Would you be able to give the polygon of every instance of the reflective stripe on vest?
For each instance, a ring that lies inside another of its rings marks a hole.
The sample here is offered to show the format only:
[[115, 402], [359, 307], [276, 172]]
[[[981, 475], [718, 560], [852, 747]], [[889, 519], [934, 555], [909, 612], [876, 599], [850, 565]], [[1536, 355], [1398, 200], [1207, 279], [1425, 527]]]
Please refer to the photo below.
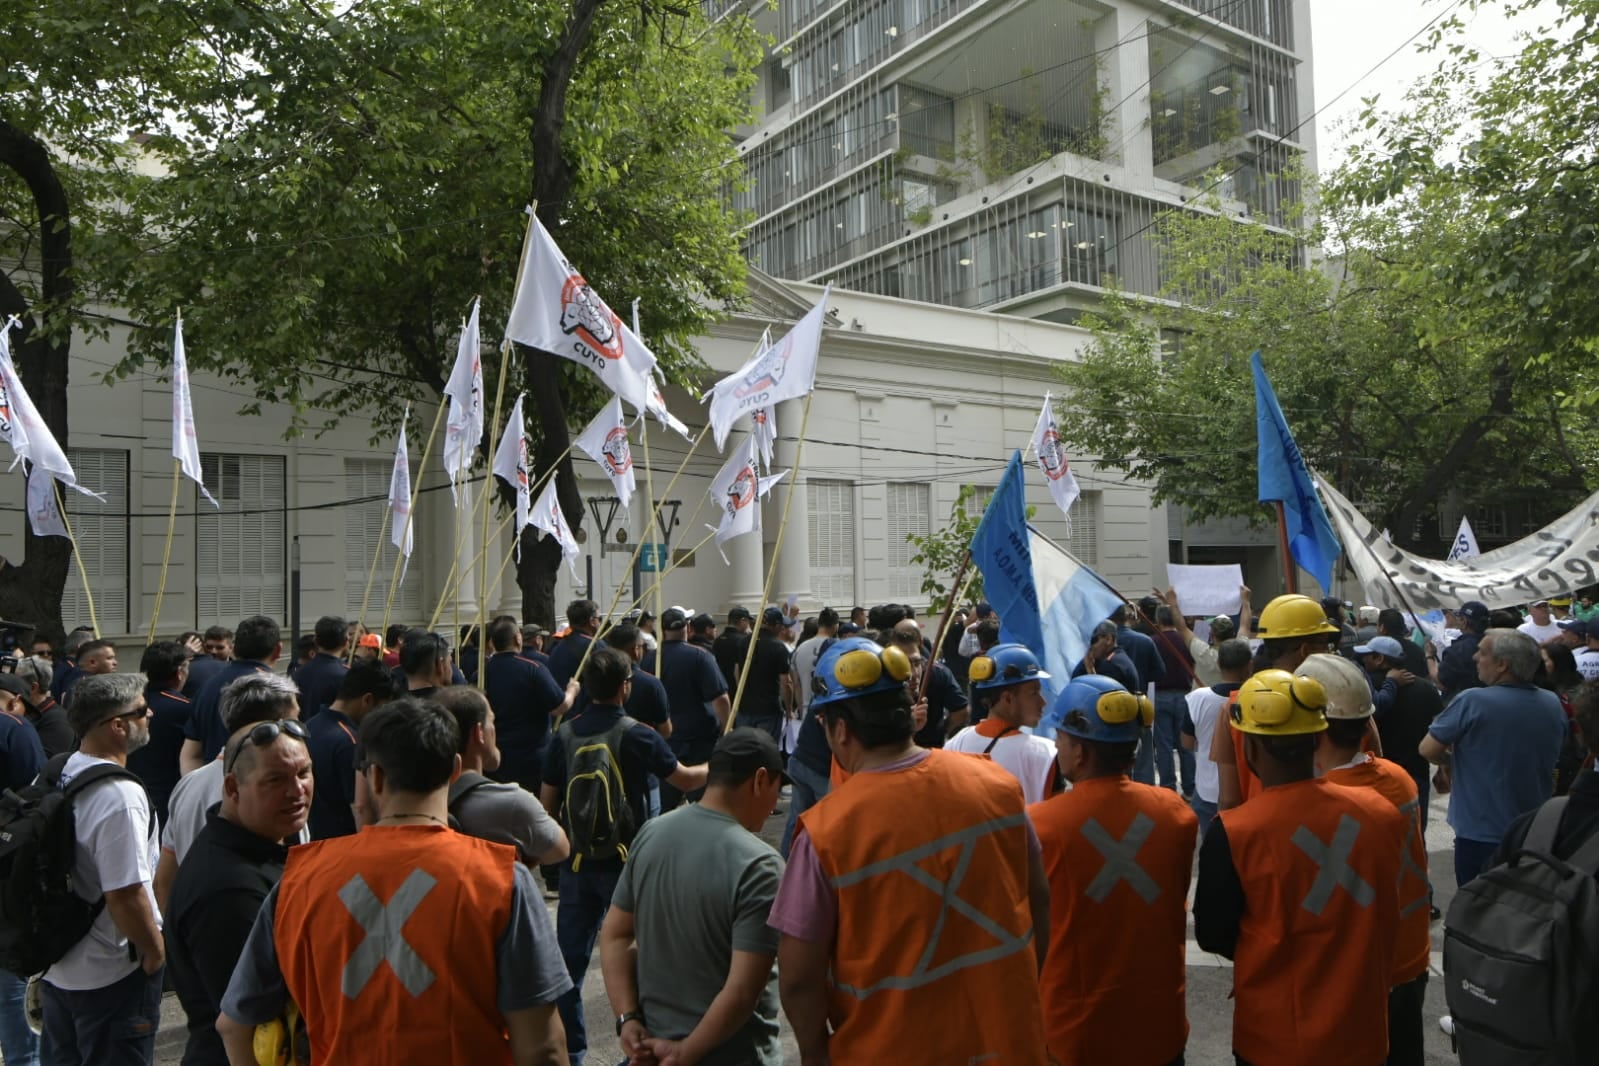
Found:
[[415, 999], [433, 985], [435, 975], [404, 937], [403, 926], [438, 882], [423, 870], [414, 869], [386, 905], [377, 898], [360, 874], [356, 874], [339, 892], [339, 897], [366, 935], [344, 966], [341, 983], [342, 994], [351, 999], [358, 997], [385, 960], [408, 992]]
[[[969, 869], [977, 841], [984, 836], [1027, 824], [1026, 813], [1016, 813], [971, 826], [862, 868], [830, 879], [832, 887], [842, 889], [891, 872], [902, 872], [941, 898], [943, 903], [923, 953], [910, 974], [887, 976], [861, 989], [836, 980], [835, 989], [863, 1000], [882, 990], [911, 990], [941, 979], [959, 970], [982, 965], [1026, 949], [1034, 939], [1031, 928], [1015, 936], [956, 894]], [[992, 935], [1000, 943], [990, 948], [957, 957], [929, 970], [951, 909]], [[962, 848], [950, 881], [941, 881], [918, 866], [918, 861], [957, 845]]]
[[1375, 890], [1349, 866], [1348, 860], [1362, 827], [1355, 819], [1346, 814], [1341, 816], [1330, 845], [1322, 842], [1313, 831], [1301, 824], [1290, 837], [1294, 844], [1315, 862], [1318, 872], [1314, 884], [1300, 904], [1304, 909], [1317, 916], [1322, 914], [1336, 887], [1342, 886], [1362, 908], [1369, 907], [1375, 898]]
[[1420, 831], [1419, 816], [1420, 804], [1419, 799], [1400, 805], [1399, 810], [1406, 820], [1406, 836], [1401, 858], [1402, 876], [1407, 873], [1417, 878], [1422, 888], [1411, 900], [1400, 899], [1400, 915], [1403, 919], [1414, 913], [1418, 908], [1428, 904], [1430, 900], [1429, 882], [1427, 870], [1417, 864], [1413, 851], [1413, 846]]
[[1105, 865], [1086, 888], [1085, 894], [1096, 903], [1102, 903], [1119, 882], [1126, 881], [1131, 889], [1148, 905], [1160, 897], [1161, 887], [1136, 863], [1136, 855], [1149, 838], [1155, 827], [1155, 822], [1142, 812], [1138, 812], [1124, 837], [1118, 842], [1094, 818], [1089, 818], [1082, 827], [1082, 834], [1106, 860]]

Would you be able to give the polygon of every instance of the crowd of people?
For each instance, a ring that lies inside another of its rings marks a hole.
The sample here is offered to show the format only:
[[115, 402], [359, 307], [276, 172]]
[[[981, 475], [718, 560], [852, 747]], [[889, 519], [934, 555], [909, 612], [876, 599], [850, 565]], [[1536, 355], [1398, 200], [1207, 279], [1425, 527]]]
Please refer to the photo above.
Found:
[[[72, 812], [72, 883], [90, 921], [40, 975], [0, 974], [0, 1050], [7, 1065], [151, 1063], [164, 986], [175, 991], [187, 1019], [185, 1064], [417, 1062], [583, 1063], [590, 1053], [583, 987], [595, 953], [623, 1055], [636, 1066], [781, 1064], [780, 1012], [804, 1064], [922, 1062], [1181, 1064], [1189, 1031], [1185, 992], [1189, 928], [1200, 948], [1233, 960], [1233, 1049], [1240, 1064], [1414, 1065], [1424, 1061], [1422, 1011], [1436, 920], [1424, 833], [1431, 791], [1448, 792], [1455, 884], [1464, 886], [1515, 853], [1541, 803], [1569, 793], [1555, 847], [1566, 858], [1599, 833], [1599, 673], [1599, 616], [1554, 600], [1509, 613], [1469, 601], [1429, 630], [1401, 611], [1282, 595], [1254, 615], [1246, 587], [1238, 615], [1194, 619], [1171, 590], [1116, 609], [1067, 678], [1052, 678], [985, 602], [957, 611], [942, 632], [901, 604], [798, 615], [791, 606], [713, 615], [681, 606], [608, 620], [591, 600], [574, 600], [554, 633], [507, 616], [457, 636], [322, 617], [288, 662], [277, 622], [261, 615], [143, 647], [137, 673], [120, 669], [117, 646], [83, 631], [23, 648], [0, 678], [0, 767], [9, 796], [66, 789]], [[777, 848], [761, 836], [786, 795], [787, 816]]]

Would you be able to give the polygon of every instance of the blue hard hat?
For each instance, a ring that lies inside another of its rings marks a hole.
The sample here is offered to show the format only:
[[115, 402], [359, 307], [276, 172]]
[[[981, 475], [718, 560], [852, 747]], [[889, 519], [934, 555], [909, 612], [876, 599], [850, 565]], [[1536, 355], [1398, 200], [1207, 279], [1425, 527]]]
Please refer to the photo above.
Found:
[[1002, 643], [973, 658], [968, 666], [968, 675], [977, 690], [992, 690], [1029, 681], [1049, 679], [1051, 675], [1043, 670], [1036, 656], [1024, 645], [1016, 643]]
[[1085, 675], [1073, 679], [1060, 694], [1041, 722], [1039, 732], [1052, 729], [1082, 740], [1107, 743], [1137, 742], [1140, 738], [1141, 729], [1153, 722], [1154, 709], [1147, 697], [1131, 693], [1117, 681], [1098, 675]]
[[903, 688], [911, 673], [911, 664], [905, 653], [896, 647], [883, 648], [867, 638], [854, 637], [836, 641], [821, 655], [813, 674], [810, 708], [815, 709], [834, 702], [875, 693]]

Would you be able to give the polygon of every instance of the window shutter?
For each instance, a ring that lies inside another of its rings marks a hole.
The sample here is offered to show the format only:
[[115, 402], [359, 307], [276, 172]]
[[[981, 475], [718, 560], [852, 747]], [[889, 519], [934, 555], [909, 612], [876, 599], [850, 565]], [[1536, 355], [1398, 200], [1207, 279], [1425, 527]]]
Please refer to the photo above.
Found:
[[[119, 450], [69, 448], [68, 456], [81, 484], [106, 496], [104, 504], [71, 490], [63, 490], [67, 515], [94, 595], [96, 616], [103, 633], [115, 633], [129, 630], [129, 537], [128, 502], [129, 452]], [[62, 594], [62, 620], [67, 627], [89, 623], [88, 605], [81, 578], [74, 564]]]
[[202, 472], [220, 506], [220, 512], [202, 503], [196, 515], [196, 578], [197, 628], [217, 624], [234, 625], [244, 616], [261, 613], [282, 621], [286, 610], [286, 462], [282, 456], [202, 454]]
[[911, 535], [926, 536], [930, 531], [930, 486], [926, 483], [889, 482], [887, 486], [886, 558], [889, 582], [888, 596], [899, 601], [908, 601], [920, 595], [922, 573], [910, 560], [918, 551], [907, 539]]
[[[374, 552], [382, 541], [382, 549], [363, 620], [372, 629], [381, 621], [397, 556], [386, 515], [392, 460], [378, 459], [347, 459], [345, 463], [346, 496], [352, 502], [345, 507], [345, 558], [347, 617], [355, 619], [360, 613]], [[394, 598], [393, 614], [396, 619], [418, 621], [422, 618], [420, 556], [413, 552], [412, 562]]]
[[847, 607], [855, 601], [855, 529], [854, 486], [851, 482], [835, 480], [808, 480], [806, 486], [809, 509], [808, 520], [812, 591], [824, 606]]

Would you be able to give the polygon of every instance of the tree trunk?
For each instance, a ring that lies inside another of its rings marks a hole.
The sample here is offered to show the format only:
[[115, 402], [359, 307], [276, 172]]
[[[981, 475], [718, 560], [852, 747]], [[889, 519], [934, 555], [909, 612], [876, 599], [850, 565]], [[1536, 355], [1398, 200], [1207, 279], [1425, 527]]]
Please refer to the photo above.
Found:
[[[31, 308], [24, 293], [6, 276], [0, 273], [0, 316], [15, 315], [22, 319], [21, 343], [14, 346], [17, 368], [32, 400], [63, 450], [68, 446], [68, 386], [71, 331], [68, 318], [75, 293], [73, 277], [69, 202], [46, 148], [41, 142], [0, 119], [0, 164], [15, 172], [29, 188], [38, 218], [41, 305]], [[0, 618], [31, 624], [54, 641], [62, 638], [61, 600], [71, 561], [71, 543], [63, 537], [34, 537], [31, 528], [25, 528], [24, 559], [20, 564], [0, 557]], [[41, 330], [40, 314], [51, 320], [52, 330]]]

